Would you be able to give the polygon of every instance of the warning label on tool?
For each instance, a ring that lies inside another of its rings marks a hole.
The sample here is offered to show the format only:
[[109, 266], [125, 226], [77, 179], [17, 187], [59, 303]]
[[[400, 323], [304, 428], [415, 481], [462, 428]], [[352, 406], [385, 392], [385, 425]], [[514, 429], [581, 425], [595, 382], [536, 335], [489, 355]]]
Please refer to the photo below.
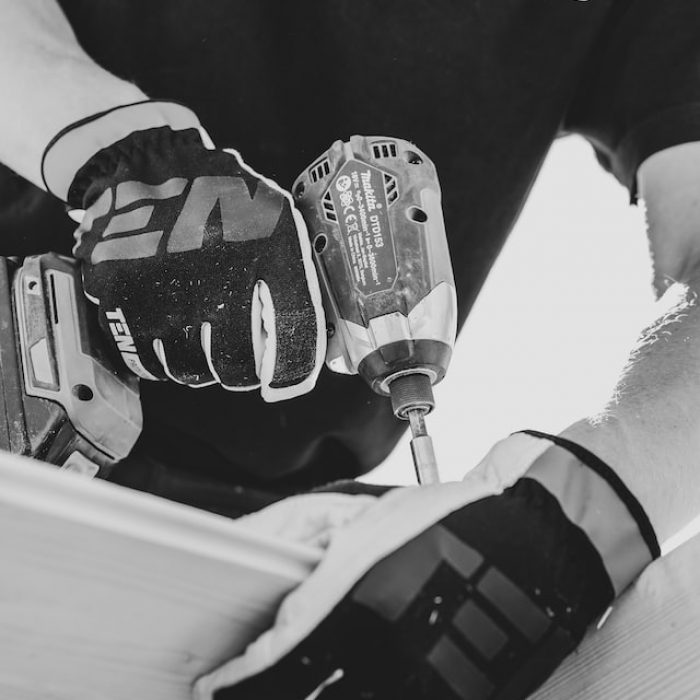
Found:
[[392, 232], [390, 227], [384, 183], [384, 176], [381, 170], [356, 160], [349, 160], [341, 169], [331, 184], [330, 189], [343, 238], [345, 252], [358, 291], [366, 295], [390, 289], [396, 280], [397, 270]]

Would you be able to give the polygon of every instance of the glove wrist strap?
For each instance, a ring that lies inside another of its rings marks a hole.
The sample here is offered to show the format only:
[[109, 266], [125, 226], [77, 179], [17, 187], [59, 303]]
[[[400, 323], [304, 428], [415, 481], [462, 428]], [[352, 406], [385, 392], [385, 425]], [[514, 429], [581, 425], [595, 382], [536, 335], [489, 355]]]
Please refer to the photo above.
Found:
[[175, 102], [149, 100], [117, 107], [88, 117], [70, 125], [57, 134], [50, 142], [44, 151], [41, 169], [43, 182], [48, 192], [66, 201], [72, 183], [78, 170], [97, 153], [135, 132], [157, 127], [167, 126], [176, 131], [194, 128], [203, 133], [203, 140], [207, 138], [195, 113], [188, 108]]
[[559, 437], [528, 430], [523, 433], [554, 443], [534, 461], [523, 477], [537, 481], [555, 497], [570, 521], [584, 531], [599, 553], [617, 596], [623, 591], [652, 560], [660, 557], [660, 548], [652, 526], [642, 506], [613, 470], [595, 455], [581, 446]]

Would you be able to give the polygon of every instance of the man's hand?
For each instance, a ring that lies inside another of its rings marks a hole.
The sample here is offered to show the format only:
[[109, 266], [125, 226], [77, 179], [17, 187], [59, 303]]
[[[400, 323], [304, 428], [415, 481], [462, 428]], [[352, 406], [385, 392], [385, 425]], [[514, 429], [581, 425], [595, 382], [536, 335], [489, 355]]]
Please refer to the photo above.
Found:
[[526, 698], [579, 643], [587, 627], [658, 553], [658, 546], [641, 507], [609, 468], [585, 450], [554, 437], [518, 433], [497, 445], [482, 463], [461, 482], [391, 490], [379, 498], [325, 493], [287, 499], [241, 521], [258, 532], [325, 548], [325, 554], [313, 574], [284, 600], [273, 627], [247, 648], [244, 654], [199, 680], [194, 690], [198, 700], [359, 700], [440, 700]]
[[[170, 379], [194, 387], [218, 383], [230, 390], [246, 390], [262, 385], [262, 397], [271, 402], [305, 393], [313, 387], [325, 353], [325, 328], [319, 290], [304, 222], [287, 193], [249, 168], [235, 152], [212, 148], [189, 111], [175, 104], [146, 102], [117, 109], [66, 129], [50, 144], [44, 159], [44, 174], [48, 189], [65, 197], [71, 206], [85, 212], [76, 235], [75, 256], [83, 262], [84, 292], [98, 305], [101, 325], [117, 346], [128, 367], [146, 379]], [[129, 134], [97, 151], [73, 176], [75, 162], [104, 143], [105, 133], [113, 135], [123, 129]], [[176, 122], [177, 129], [157, 121]]]

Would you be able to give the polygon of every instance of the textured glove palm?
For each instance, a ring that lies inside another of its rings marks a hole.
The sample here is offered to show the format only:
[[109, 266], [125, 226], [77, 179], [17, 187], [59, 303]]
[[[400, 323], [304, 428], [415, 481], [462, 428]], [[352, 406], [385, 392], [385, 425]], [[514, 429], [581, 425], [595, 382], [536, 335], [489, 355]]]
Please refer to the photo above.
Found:
[[304, 393], [312, 389], [323, 358], [325, 333], [318, 284], [313, 267], [304, 223], [288, 194], [247, 167], [235, 152], [205, 148], [197, 129], [175, 131], [166, 126], [136, 132], [100, 152], [78, 171], [68, 194], [69, 204], [87, 210], [76, 235], [75, 256], [83, 262], [84, 292], [98, 304], [100, 323], [114, 340], [128, 367], [146, 379], [167, 378], [192, 386], [202, 386], [218, 382], [228, 389], [245, 390], [261, 385], [265, 400], [277, 400]]

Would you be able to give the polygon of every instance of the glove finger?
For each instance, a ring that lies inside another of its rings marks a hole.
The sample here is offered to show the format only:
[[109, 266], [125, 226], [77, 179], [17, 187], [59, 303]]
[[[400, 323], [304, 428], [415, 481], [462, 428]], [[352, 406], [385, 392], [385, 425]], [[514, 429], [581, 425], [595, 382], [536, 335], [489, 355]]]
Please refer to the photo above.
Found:
[[251, 317], [252, 299], [240, 297], [236, 314], [219, 314], [214, 322], [202, 324], [201, 345], [210, 372], [223, 388], [232, 391], [247, 391], [259, 386], [259, 381], [254, 356], [251, 328]]
[[201, 330], [199, 326], [187, 325], [177, 332], [173, 332], [164, 338], [154, 340], [154, 350], [162, 364], [165, 374], [172, 380], [193, 387], [202, 387], [217, 383], [210, 370], [201, 343]]
[[241, 525], [266, 536], [321, 548], [327, 547], [333, 532], [360, 516], [368, 507], [376, 501], [376, 496], [371, 494], [353, 494], [324, 492], [322, 493], [311, 493], [288, 497], [256, 512], [242, 517], [238, 521]]
[[323, 311], [319, 283], [311, 257], [310, 247], [303, 219], [298, 211], [290, 207], [281, 214], [292, 218], [290, 224], [295, 227], [297, 235], [276, 241], [282, 250], [278, 251], [277, 261], [285, 261], [284, 269], [278, 268], [265, 275], [258, 287], [258, 296], [261, 308], [260, 314], [265, 332], [265, 340], [261, 371], [262, 394], [264, 399], [271, 402], [291, 398], [308, 392], [314, 387], [325, 357], [326, 347], [325, 317]]
[[107, 337], [111, 338], [124, 363], [135, 375], [148, 380], [163, 380], [167, 378], [162, 365], [155, 353], [150, 339], [140, 338], [132, 334], [132, 326], [130, 326], [128, 313], [119, 307], [112, 311], [106, 311], [99, 301], [86, 293], [87, 297], [94, 303], [99, 304], [98, 315], [99, 324]]

